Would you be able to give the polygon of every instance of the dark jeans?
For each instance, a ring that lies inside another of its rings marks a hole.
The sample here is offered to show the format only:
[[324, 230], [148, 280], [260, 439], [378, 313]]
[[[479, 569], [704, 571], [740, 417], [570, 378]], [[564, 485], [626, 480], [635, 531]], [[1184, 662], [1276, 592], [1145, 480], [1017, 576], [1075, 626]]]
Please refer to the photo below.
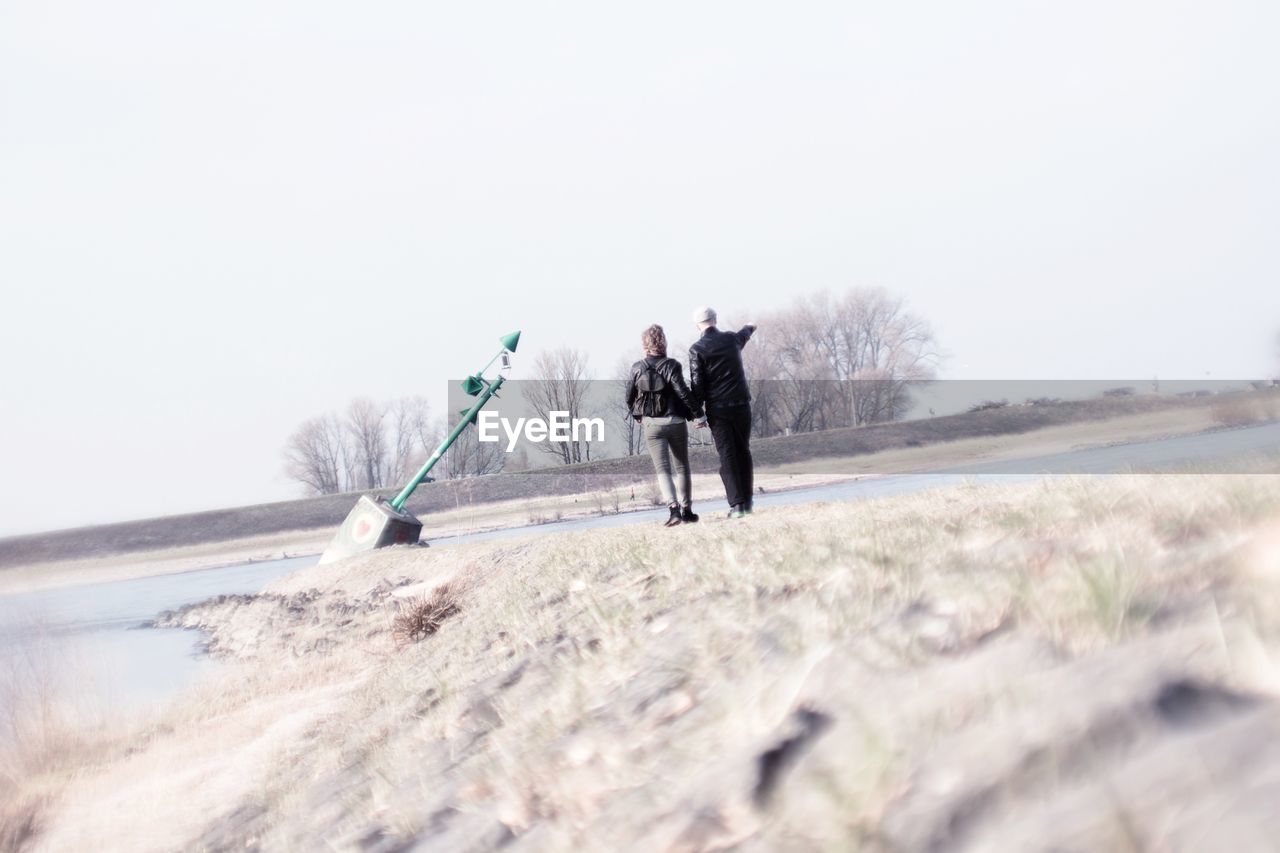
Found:
[[753, 491], [753, 462], [750, 450], [751, 414], [750, 404], [719, 408], [708, 406], [707, 419], [720, 460], [720, 473], [729, 505], [750, 507]]

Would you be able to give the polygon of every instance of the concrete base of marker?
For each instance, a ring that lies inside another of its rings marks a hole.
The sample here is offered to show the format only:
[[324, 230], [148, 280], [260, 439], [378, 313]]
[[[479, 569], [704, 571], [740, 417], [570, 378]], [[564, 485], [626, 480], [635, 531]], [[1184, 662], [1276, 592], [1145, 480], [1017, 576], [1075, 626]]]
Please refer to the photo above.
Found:
[[319, 563], [324, 564], [349, 556], [397, 544], [416, 544], [419, 540], [423, 524], [414, 516], [406, 512], [394, 510], [387, 502], [363, 495], [345, 520], [322, 555]]

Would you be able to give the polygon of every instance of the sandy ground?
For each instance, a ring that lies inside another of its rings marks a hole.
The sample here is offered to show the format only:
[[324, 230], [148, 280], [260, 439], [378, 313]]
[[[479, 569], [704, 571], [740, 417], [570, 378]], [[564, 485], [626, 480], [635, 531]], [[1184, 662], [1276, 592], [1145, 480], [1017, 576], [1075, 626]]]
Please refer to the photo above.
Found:
[[1267, 850], [1280, 829], [1280, 483], [1274, 475], [1124, 475], [1006, 486], [960, 486], [875, 501], [778, 508], [738, 521], [718, 519], [668, 530], [644, 525], [427, 549], [389, 549], [294, 573], [255, 595], [220, 598], [168, 615], [165, 623], [203, 629], [226, 668], [154, 714], [78, 727], [42, 716], [0, 771], [0, 842], [42, 850], [662, 850]]
[[[1031, 458], [1093, 447], [1193, 434], [1217, 427], [1210, 410], [1196, 407], [1046, 428], [1023, 434], [959, 440], [925, 447], [885, 451], [856, 457], [823, 459], [757, 470], [757, 485], [768, 492], [822, 485], [855, 477], [936, 470], [974, 462]], [[212, 567], [319, 554], [329, 541], [332, 530], [305, 530], [101, 558], [44, 563], [16, 567], [0, 572], [0, 595], [88, 583], [129, 579]], [[474, 532], [649, 508], [660, 503], [653, 484], [610, 491], [470, 505], [425, 517], [424, 538], [440, 538]], [[715, 475], [698, 475], [693, 479], [696, 506], [719, 508], [723, 502], [723, 488]]]

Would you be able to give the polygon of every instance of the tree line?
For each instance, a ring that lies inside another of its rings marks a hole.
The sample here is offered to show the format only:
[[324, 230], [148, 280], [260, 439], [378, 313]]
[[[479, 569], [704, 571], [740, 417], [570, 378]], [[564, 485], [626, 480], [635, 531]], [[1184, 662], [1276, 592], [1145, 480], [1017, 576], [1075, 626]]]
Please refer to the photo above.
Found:
[[[457, 421], [458, 413], [446, 418], [431, 418], [429, 402], [422, 396], [411, 396], [380, 403], [367, 398], [353, 399], [341, 413], [333, 412], [306, 420], [287, 439], [284, 451], [285, 473], [311, 494], [325, 494], [399, 486], [418, 470]], [[501, 471], [506, 457], [498, 445], [477, 442], [474, 430], [466, 430], [436, 466], [432, 474], [454, 479]]]
[[[910, 383], [934, 379], [940, 354], [929, 322], [906, 308], [904, 301], [879, 288], [857, 288], [838, 293], [822, 292], [798, 296], [789, 306], [758, 316], [759, 331], [743, 352], [753, 398], [753, 433], [761, 437], [898, 420], [907, 414]], [[285, 473], [313, 494], [380, 488], [408, 480], [456, 421], [456, 417], [431, 419], [426, 400], [418, 395], [379, 404], [365, 398], [353, 400], [341, 414], [333, 413], [307, 420], [287, 439]], [[587, 389], [594, 376], [587, 353], [568, 346], [546, 350], [534, 358], [527, 378], [519, 384], [526, 403], [536, 416], [548, 419], [552, 411], [568, 412], [571, 418], [606, 416], [624, 439], [621, 451], [630, 456], [644, 452], [642, 436], [624, 404], [625, 385], [638, 350], [639, 329], [648, 322], [639, 317], [635, 345], [617, 363], [607, 402], [592, 401]], [[475, 429], [467, 429], [435, 470], [451, 480], [502, 471], [507, 455], [499, 443], [478, 443]], [[595, 451], [588, 441], [534, 444], [562, 466], [591, 460]], [[669, 354], [687, 366], [688, 345], [678, 345], [679, 334], [671, 336]], [[588, 411], [597, 404], [608, 411]]]
[[[904, 300], [878, 288], [854, 288], [835, 295], [828, 291], [798, 296], [789, 306], [758, 316], [759, 331], [742, 353], [752, 395], [752, 434], [762, 437], [845, 427], [902, 419], [910, 408], [909, 384], [934, 380], [941, 355], [930, 323], [907, 308]], [[626, 451], [630, 456], [644, 452], [642, 436], [623, 404], [615, 409], [615, 418], [626, 440]], [[616, 377], [624, 391], [634, 358], [625, 355], [617, 364]], [[673, 337], [668, 354], [684, 363], [688, 375], [688, 345], [677, 346]]]
[[768, 314], [760, 321], [762, 333], [743, 352], [753, 398], [753, 433], [764, 436], [788, 432], [806, 432], [897, 420], [904, 417], [909, 406], [909, 383], [935, 379], [940, 355], [932, 328], [923, 318], [906, 309], [903, 300], [878, 289], [853, 289], [837, 296], [826, 292], [800, 297], [789, 307]]

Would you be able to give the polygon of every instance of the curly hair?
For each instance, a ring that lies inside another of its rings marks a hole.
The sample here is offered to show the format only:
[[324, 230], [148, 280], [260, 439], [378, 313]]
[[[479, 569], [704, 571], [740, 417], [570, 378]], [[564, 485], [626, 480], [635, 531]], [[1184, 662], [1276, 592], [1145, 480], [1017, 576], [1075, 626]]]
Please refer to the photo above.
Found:
[[661, 356], [667, 356], [667, 342], [664, 330], [660, 325], [654, 324], [647, 328], [642, 335], [642, 346], [646, 355]]

